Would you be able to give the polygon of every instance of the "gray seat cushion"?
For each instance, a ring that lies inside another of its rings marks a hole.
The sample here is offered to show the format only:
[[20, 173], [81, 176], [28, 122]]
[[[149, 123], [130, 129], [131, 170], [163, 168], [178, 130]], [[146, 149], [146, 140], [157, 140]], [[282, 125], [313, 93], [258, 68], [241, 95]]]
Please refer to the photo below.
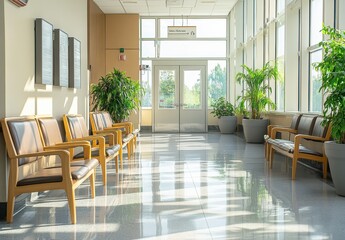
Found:
[[[51, 167], [53, 168], [48, 168], [40, 170], [30, 175], [19, 181], [18, 180], [17, 186], [23, 186], [28, 185], [48, 183], [61, 182], [63, 178], [62, 177], [62, 172], [61, 167]], [[79, 163], [75, 165], [76, 164], [71, 163], [71, 176], [73, 180], [77, 180], [81, 179], [85, 176], [93, 169], [98, 166], [99, 163], [97, 159], [89, 159], [91, 160], [82, 161], [78, 161]]]

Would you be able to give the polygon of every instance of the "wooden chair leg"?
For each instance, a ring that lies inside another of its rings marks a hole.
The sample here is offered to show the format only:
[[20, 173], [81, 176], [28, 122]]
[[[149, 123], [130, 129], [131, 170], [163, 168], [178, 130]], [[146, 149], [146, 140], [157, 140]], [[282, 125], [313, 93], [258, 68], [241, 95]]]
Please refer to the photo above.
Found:
[[89, 180], [90, 180], [91, 196], [93, 198], [95, 198], [95, 170], [92, 171], [94, 172], [90, 175]]
[[116, 173], [120, 172], [119, 171], [118, 160], [118, 155], [114, 157], [115, 163]]
[[13, 187], [9, 186], [8, 192], [7, 209], [7, 214], [6, 219], [7, 223], [11, 223], [13, 222], [13, 218], [14, 206], [15, 198], [14, 194]]
[[127, 151], [128, 161], [131, 157], [131, 150], [130, 143], [127, 143]]
[[295, 180], [296, 178], [297, 163], [298, 158], [294, 156], [292, 160], [292, 180]]
[[326, 179], [327, 177], [328, 171], [327, 158], [324, 162], [323, 160], [323, 178]]
[[120, 158], [120, 166], [122, 170], [123, 168], [123, 150], [121, 145], [119, 152]]
[[268, 156], [269, 160], [269, 168], [272, 169], [273, 165], [274, 150], [270, 145], [269, 150], [268, 154], [269, 152], [269, 158]]
[[75, 193], [73, 187], [71, 185], [67, 184], [66, 194], [67, 196], [68, 202], [70, 213], [71, 222], [72, 224], [76, 224], [76, 214], [75, 197]]
[[103, 180], [103, 185], [106, 185], [107, 183], [107, 168], [106, 163], [105, 161], [101, 163], [102, 176]]

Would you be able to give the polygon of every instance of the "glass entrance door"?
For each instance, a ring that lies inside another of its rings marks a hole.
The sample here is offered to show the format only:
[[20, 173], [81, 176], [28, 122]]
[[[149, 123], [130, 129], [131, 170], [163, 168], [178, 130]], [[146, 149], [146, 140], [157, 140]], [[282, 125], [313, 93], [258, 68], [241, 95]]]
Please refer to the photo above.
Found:
[[154, 66], [154, 114], [153, 132], [206, 132], [207, 128], [206, 115], [206, 88], [205, 77], [206, 67], [201, 65], [169, 65], [165, 66]]

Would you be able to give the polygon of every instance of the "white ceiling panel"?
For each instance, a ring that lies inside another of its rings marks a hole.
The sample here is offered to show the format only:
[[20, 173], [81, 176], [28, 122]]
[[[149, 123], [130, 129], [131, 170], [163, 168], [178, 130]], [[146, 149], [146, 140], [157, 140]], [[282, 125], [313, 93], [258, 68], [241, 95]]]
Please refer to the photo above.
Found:
[[233, 7], [238, 0], [94, 0], [96, 4], [100, 7], [103, 12], [107, 14], [116, 13], [138, 13], [139, 15], [150, 16], [168, 16], [185, 15], [183, 16], [194, 15], [208, 16], [215, 15], [227, 15]]

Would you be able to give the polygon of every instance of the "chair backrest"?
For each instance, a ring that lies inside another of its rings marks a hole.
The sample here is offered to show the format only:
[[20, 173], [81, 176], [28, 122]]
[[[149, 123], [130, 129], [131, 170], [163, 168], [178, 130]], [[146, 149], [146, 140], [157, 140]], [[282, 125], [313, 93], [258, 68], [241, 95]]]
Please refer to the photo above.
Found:
[[[42, 144], [38, 127], [36, 120], [33, 118], [6, 118], [1, 120], [4, 135], [7, 149], [9, 157], [12, 159], [19, 155], [24, 154], [33, 153], [43, 151], [43, 144]], [[42, 157], [31, 157], [29, 158], [22, 158], [18, 159], [18, 164], [19, 166], [36, 161]]]
[[[326, 136], [326, 135], [330, 135], [330, 131], [328, 131], [328, 126], [322, 126], [321, 124], [324, 118], [322, 116], [318, 116], [316, 119], [312, 132], [312, 135], [315, 136], [321, 137], [325, 138]], [[328, 136], [329, 139], [330, 136]]]
[[58, 143], [62, 143], [63, 141], [60, 129], [58, 123], [56, 119], [51, 117], [44, 117], [40, 118], [37, 118], [37, 121], [41, 130], [42, 135], [42, 139], [45, 146], [50, 146], [54, 145]]
[[66, 133], [67, 140], [69, 141], [73, 139], [85, 137], [89, 136], [87, 127], [83, 116], [81, 115], [77, 115], [67, 114], [63, 116], [64, 125]]
[[302, 116], [302, 114], [297, 114], [292, 117], [292, 121], [290, 127], [292, 129], [293, 129], [297, 130], [300, 120]]
[[90, 120], [92, 131], [99, 131], [103, 130], [103, 129], [108, 126], [103, 125], [105, 124], [103, 117], [102, 113], [98, 112], [91, 112], [90, 115]]
[[298, 134], [302, 134], [311, 135], [313, 130], [314, 125], [317, 117], [316, 115], [302, 115], [299, 122], [297, 130]]
[[110, 112], [102, 112], [103, 125], [106, 127], [112, 127], [113, 121], [110, 114], [108, 113]]

